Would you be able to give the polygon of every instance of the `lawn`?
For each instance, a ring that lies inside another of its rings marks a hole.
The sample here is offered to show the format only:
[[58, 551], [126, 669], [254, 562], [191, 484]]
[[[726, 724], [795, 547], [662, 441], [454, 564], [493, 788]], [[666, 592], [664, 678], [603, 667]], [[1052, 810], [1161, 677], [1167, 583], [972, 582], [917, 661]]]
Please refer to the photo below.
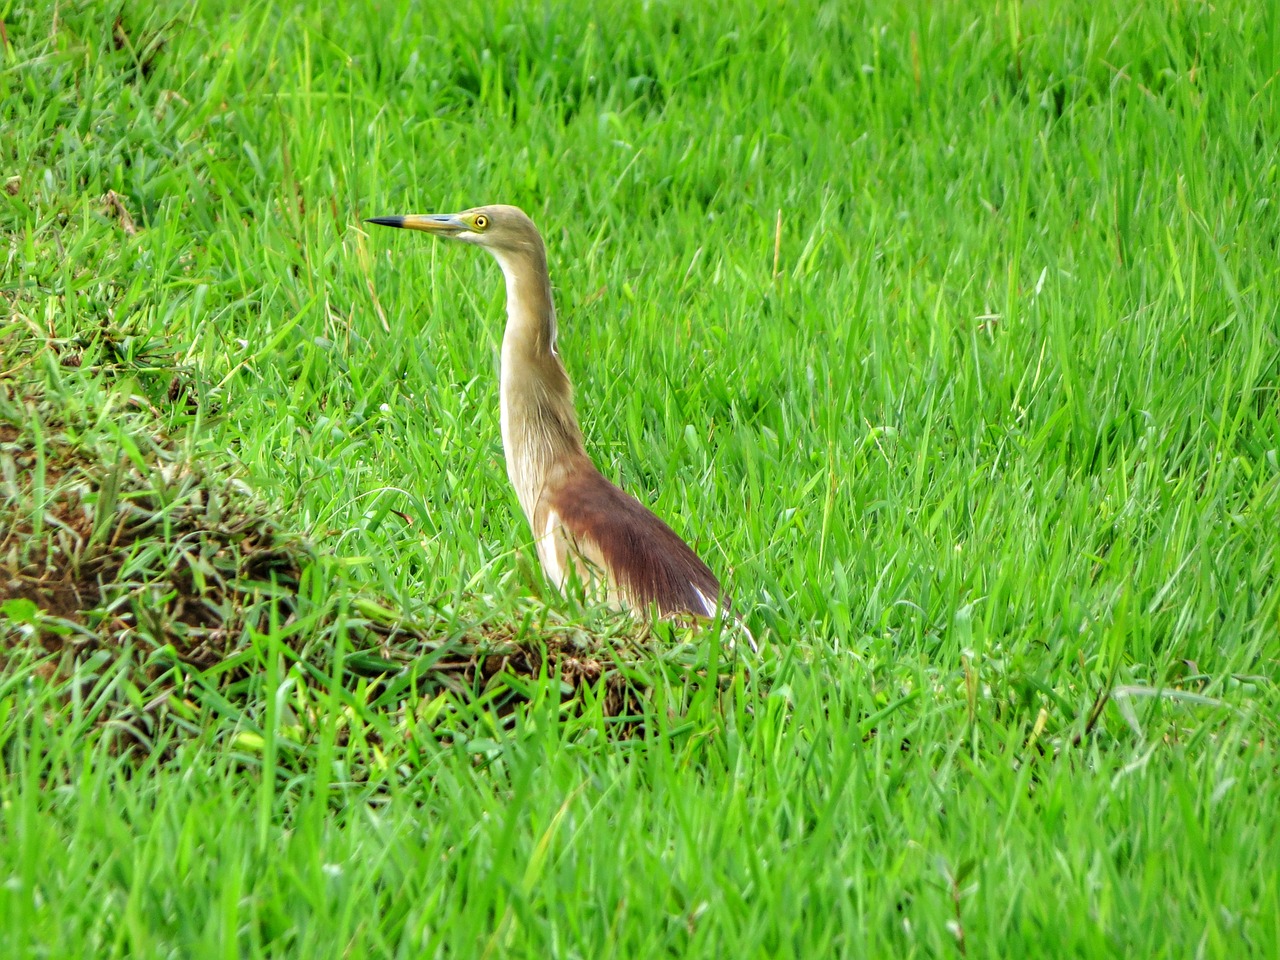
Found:
[[[318, 4], [0, 2], [0, 955], [10, 957], [1276, 957], [1280, 952], [1280, 11], [1276, 3], [643, 3], [383, 2]], [[505, 293], [498, 268], [482, 253], [361, 223], [369, 215], [449, 212], [492, 201], [522, 205], [546, 236], [565, 358], [594, 460], [686, 537], [727, 583], [759, 652], [715, 627], [646, 626], [558, 595], [543, 579], [501, 457], [497, 372]]]

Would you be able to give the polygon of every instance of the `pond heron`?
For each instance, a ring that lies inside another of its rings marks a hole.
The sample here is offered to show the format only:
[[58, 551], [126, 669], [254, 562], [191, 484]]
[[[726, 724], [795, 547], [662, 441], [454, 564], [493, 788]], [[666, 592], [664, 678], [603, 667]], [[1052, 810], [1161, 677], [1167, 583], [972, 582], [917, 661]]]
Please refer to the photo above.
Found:
[[495, 257], [506, 278], [507, 321], [501, 347], [500, 420], [507, 472], [535, 539], [537, 554], [548, 578], [561, 590], [574, 579], [615, 605], [629, 607], [643, 614], [655, 609], [660, 616], [691, 614], [712, 618], [728, 602], [714, 573], [678, 535], [643, 504], [601, 475], [586, 453], [573, 402], [571, 384], [557, 350], [557, 327], [544, 243], [534, 223], [520, 208], [507, 205], [490, 205], [454, 214], [389, 216], [368, 219], [369, 223], [419, 231], [484, 248]]

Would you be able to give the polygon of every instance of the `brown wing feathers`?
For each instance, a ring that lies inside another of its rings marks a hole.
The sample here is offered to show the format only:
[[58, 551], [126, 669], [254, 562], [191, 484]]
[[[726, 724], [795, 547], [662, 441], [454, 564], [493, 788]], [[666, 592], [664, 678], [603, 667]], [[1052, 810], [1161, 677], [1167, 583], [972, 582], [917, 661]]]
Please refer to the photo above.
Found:
[[567, 531], [578, 541], [587, 541], [597, 546], [618, 589], [637, 609], [655, 604], [662, 616], [686, 612], [711, 617], [719, 604], [725, 604], [718, 580], [709, 568], [673, 530], [637, 500], [607, 480], [587, 460], [552, 494], [549, 505]]

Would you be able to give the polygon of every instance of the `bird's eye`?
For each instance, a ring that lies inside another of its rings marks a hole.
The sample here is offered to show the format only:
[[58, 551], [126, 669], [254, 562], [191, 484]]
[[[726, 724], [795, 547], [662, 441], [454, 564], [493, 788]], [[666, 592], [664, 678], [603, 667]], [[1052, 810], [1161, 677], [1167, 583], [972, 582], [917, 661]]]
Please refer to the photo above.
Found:
[[480, 214], [475, 217], [473, 221], [474, 227], [479, 230], [483, 230], [487, 228], [489, 224], [489, 219], [486, 215]]

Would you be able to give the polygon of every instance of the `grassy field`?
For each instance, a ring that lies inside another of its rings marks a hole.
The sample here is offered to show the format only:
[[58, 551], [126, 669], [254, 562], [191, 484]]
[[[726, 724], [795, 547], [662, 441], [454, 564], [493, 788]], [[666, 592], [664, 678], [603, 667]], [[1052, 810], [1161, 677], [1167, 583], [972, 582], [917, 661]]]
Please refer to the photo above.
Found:
[[[586, 3], [123, 3], [117, 18], [96, 4], [0, 2], [0, 524], [0, 955], [64, 957], [1221, 957], [1280, 956], [1280, 8], [1274, 3], [642, 3], [599, 15]], [[762, 650], [730, 649], [716, 631], [645, 629], [559, 598], [543, 582], [501, 458], [496, 373], [505, 294], [487, 256], [360, 223], [363, 216], [451, 211], [487, 201], [523, 205], [547, 236], [565, 356], [596, 462], [688, 537], [727, 581]]]

